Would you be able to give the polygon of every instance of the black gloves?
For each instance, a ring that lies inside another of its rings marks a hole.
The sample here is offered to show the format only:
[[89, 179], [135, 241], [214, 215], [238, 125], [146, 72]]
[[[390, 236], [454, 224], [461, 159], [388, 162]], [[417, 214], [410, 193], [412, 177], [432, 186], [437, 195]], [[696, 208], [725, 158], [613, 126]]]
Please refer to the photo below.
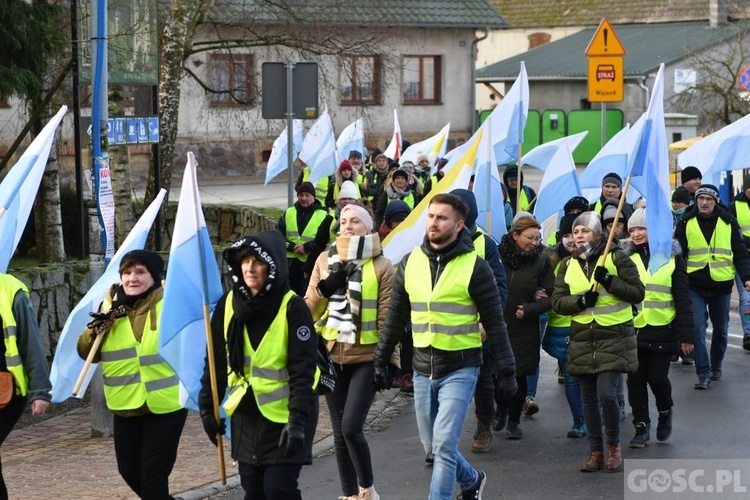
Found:
[[597, 291], [590, 290], [581, 295], [580, 295], [577, 302], [579, 306], [583, 309], [594, 307], [597, 301], [599, 294]]
[[213, 411], [201, 411], [200, 415], [204, 429], [210, 440], [215, 446], [218, 446], [217, 435], [224, 435], [226, 432], [225, 419], [220, 419], [220, 423], [216, 421]]
[[127, 315], [127, 309], [122, 305], [115, 307], [106, 312], [90, 312], [89, 314], [93, 319], [86, 326], [93, 331], [96, 336], [100, 335], [104, 333], [108, 333], [116, 319], [123, 317]]
[[594, 276], [595, 280], [603, 286], [607, 291], [611, 287], [613, 278], [606, 268], [602, 266], [597, 266], [594, 271]]
[[503, 375], [499, 378], [498, 385], [498, 389], [502, 397], [506, 402], [510, 402], [518, 391], [518, 386], [515, 375]]
[[319, 282], [318, 285], [318, 289], [324, 297], [328, 298], [338, 290], [345, 287], [347, 283], [347, 275], [345, 270], [341, 268], [341, 270], [331, 273], [326, 279]]
[[377, 364], [375, 364], [374, 384], [376, 392], [377, 391], [387, 390], [391, 388], [392, 382], [392, 375], [388, 365], [384, 366], [380, 366]]
[[305, 432], [303, 425], [293, 422], [288, 422], [284, 427], [278, 445], [279, 448], [285, 447], [284, 454], [287, 458], [295, 454], [304, 447]]

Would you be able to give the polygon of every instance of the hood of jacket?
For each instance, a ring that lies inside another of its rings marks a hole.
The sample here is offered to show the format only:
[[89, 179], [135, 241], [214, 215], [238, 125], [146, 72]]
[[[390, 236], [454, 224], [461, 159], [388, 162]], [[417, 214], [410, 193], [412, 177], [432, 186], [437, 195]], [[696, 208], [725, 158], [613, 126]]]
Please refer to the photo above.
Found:
[[476, 231], [476, 220], [478, 216], [478, 209], [475, 195], [470, 191], [466, 189], [455, 189], [450, 193], [460, 197], [469, 208], [469, 212], [465, 220], [465, 225], [472, 234]]
[[267, 265], [268, 274], [262, 288], [257, 294], [258, 298], [287, 292], [288, 286], [288, 268], [286, 256], [286, 243], [280, 232], [273, 230], [247, 236], [236, 242], [229, 248], [224, 251], [224, 258], [227, 263], [227, 268], [233, 289], [246, 296], [247, 287], [242, 275], [241, 264], [241, 258], [253, 255]]

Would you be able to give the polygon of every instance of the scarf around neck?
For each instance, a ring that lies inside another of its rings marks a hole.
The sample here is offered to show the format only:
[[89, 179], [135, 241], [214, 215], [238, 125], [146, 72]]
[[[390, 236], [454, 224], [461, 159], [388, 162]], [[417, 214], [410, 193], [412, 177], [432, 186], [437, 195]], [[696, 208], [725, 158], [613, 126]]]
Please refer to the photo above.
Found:
[[366, 262], [382, 253], [379, 236], [375, 234], [369, 234], [364, 236], [339, 236], [335, 244], [329, 248], [328, 257], [328, 272], [326, 276], [344, 269], [347, 276], [347, 285], [335, 291], [328, 300], [326, 326], [339, 332], [337, 342], [353, 344], [356, 340], [356, 336], [360, 323], [362, 296], [362, 267]]
[[525, 263], [529, 261], [534, 261], [538, 258], [542, 251], [541, 245], [536, 246], [533, 250], [521, 250], [513, 239], [510, 234], [505, 234], [501, 239], [501, 243], [499, 249], [503, 262], [508, 264], [514, 270], [519, 268]]

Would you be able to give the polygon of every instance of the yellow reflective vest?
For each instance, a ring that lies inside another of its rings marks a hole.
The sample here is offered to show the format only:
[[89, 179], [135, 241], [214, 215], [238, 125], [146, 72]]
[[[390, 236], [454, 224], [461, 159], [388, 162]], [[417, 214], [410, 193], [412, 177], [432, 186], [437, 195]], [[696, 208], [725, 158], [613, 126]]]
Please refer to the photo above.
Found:
[[735, 209], [738, 223], [740, 227], [742, 234], [745, 238], [750, 238], [750, 207], [747, 202], [736, 200], [735, 203]]
[[648, 325], [653, 326], [663, 326], [668, 325], [676, 318], [676, 312], [674, 298], [672, 294], [672, 278], [675, 268], [675, 260], [672, 256], [667, 264], [663, 265], [655, 274], [651, 274], [639, 254], [632, 254], [631, 258], [636, 265], [642, 282], [645, 286], [645, 295], [644, 302], [638, 306], [639, 312], [634, 319], [634, 326], [639, 329]]
[[455, 257], [448, 262], [433, 289], [427, 286], [431, 275], [429, 259], [419, 247], [411, 252], [407, 262], [404, 279], [405, 287], [411, 302], [411, 315], [414, 347], [424, 348], [429, 346], [448, 351], [455, 351], [481, 347], [481, 337], [478, 324], [479, 318], [476, 303], [469, 295], [468, 288], [478, 254], [474, 251], [462, 254]]
[[[316, 195], [315, 197], [324, 207], [329, 188], [329, 178], [324, 176], [316, 182], [315, 187]], [[302, 182], [307, 182], [311, 174], [309, 167], [305, 167], [303, 170], [303, 175]]]
[[23, 362], [18, 348], [17, 337], [16, 320], [13, 313], [13, 303], [16, 293], [21, 290], [28, 296], [29, 293], [27, 287], [18, 279], [10, 275], [4, 274], [0, 274], [0, 295], [3, 299], [0, 303], [0, 317], [2, 320], [5, 351], [5, 360], [8, 371], [12, 374], [15, 382], [15, 394], [22, 396], [27, 395], [29, 379], [23, 366]]
[[393, 198], [387, 197], [387, 201], [386, 205], [387, 205], [394, 201], [399, 200], [403, 201], [411, 208], [409, 209], [413, 209], [415, 204], [415, 199], [413, 191], [410, 191], [408, 195], [402, 198]]
[[[286, 239], [296, 244], [303, 244], [314, 240], [318, 230], [327, 215], [325, 210], [319, 209], [314, 210], [309, 221], [300, 235], [297, 223], [297, 208], [292, 205], [285, 213]], [[292, 251], [287, 251], [287, 258], [292, 259], [297, 259], [303, 262], [307, 261], [307, 255], [299, 255]]]
[[485, 249], [486, 240], [484, 236], [485, 234], [481, 228], [477, 227], [477, 230], [474, 236], [473, 241], [475, 250], [479, 256], [483, 259], [485, 258], [485, 254], [486, 248]]
[[686, 223], [686, 237], [688, 245], [687, 266], [687, 272], [692, 273], [701, 269], [708, 265], [711, 279], [718, 282], [734, 280], [735, 268], [733, 262], [733, 254], [731, 246], [731, 224], [717, 217], [716, 225], [709, 244], [706, 240], [699, 226], [697, 219], [693, 217]]
[[[246, 330], [244, 336], [244, 368], [242, 377], [228, 370], [228, 396], [222, 405], [228, 416], [232, 415], [247, 392], [248, 387], [252, 387], [256, 403], [263, 416], [270, 421], [278, 423], [287, 423], [289, 419], [288, 403], [290, 394], [288, 364], [288, 331], [287, 310], [288, 304], [295, 293], [289, 290], [284, 296], [278, 311], [257, 349], [253, 349]], [[224, 337], [226, 343], [230, 322], [233, 316], [233, 290], [226, 296], [224, 319]], [[317, 387], [320, 371], [316, 368], [313, 388]]]
[[[599, 294], [596, 304], [593, 308], [587, 308], [580, 312], [571, 316], [571, 320], [580, 324], [589, 324], [594, 321], [603, 326], [611, 326], [625, 323], [633, 319], [631, 304], [623, 301], [611, 294], [602, 286], [598, 286], [597, 290]], [[565, 282], [569, 287], [571, 295], [583, 294], [590, 289], [596, 281], [593, 276], [588, 280], [577, 258], [570, 258], [565, 275]], [[605, 266], [611, 276], [617, 276], [618, 272], [612, 256], [606, 260]], [[602, 264], [604, 256], [600, 256], [597, 266]]]
[[[558, 327], [563, 328], [570, 327], [571, 323], [571, 316], [567, 315], [557, 314], [554, 310], [550, 310], [548, 317], [548, 325], [551, 327]], [[554, 271], [554, 276], [557, 276], [561, 263], [561, 261], [556, 264]]]
[[[378, 340], [377, 322], [378, 316], [378, 302], [379, 284], [372, 259], [370, 259], [362, 266], [362, 299], [360, 313], [360, 324], [358, 328], [359, 340], [360, 344], [364, 345], [369, 344], [376, 344]], [[326, 325], [329, 313], [327, 309], [322, 317], [318, 320], [317, 324], [320, 333], [327, 341], [336, 341], [339, 332], [331, 328]]]
[[[108, 408], [113, 411], [138, 409], [145, 403], [153, 414], [163, 414], [173, 412], [183, 408], [180, 399], [179, 378], [158, 352], [159, 335], [157, 322], [161, 312], [163, 300], [156, 304], [155, 318], [150, 310], [146, 317], [141, 342], [136, 341], [129, 317], [118, 318], [114, 323], [107, 337], [102, 344], [100, 356], [104, 381], [104, 392]], [[112, 304], [105, 300], [103, 311], [109, 310]]]

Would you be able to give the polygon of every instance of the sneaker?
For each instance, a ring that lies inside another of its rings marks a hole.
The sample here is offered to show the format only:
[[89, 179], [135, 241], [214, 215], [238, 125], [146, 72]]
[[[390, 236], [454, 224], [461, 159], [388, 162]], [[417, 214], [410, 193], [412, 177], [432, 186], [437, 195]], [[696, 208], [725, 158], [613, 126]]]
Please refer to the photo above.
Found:
[[412, 373], [407, 373], [401, 376], [401, 385], [400, 392], [412, 394], [414, 392], [413, 377]]
[[567, 437], [572, 438], [579, 438], [585, 436], [587, 433], [587, 428], [583, 418], [579, 417], [574, 419], [574, 424], [567, 433]]
[[592, 451], [589, 455], [586, 462], [580, 466], [580, 472], [595, 472], [601, 469], [604, 463], [603, 451]]
[[721, 379], [722, 375], [722, 371], [720, 367], [712, 367], [711, 380], [713, 381], [717, 381]]
[[709, 377], [699, 377], [699, 378], [698, 382], [694, 385], [694, 388], [700, 390], [704, 390], [708, 389], [710, 385], [710, 381]]
[[672, 409], [665, 412], [659, 412], [658, 422], [656, 434], [657, 440], [662, 442], [667, 440], [670, 436], [672, 431]]
[[750, 334], [745, 334], [743, 337], [743, 339], [742, 346], [745, 351], [750, 351]]
[[502, 431], [505, 427], [507, 423], [508, 419], [508, 413], [507, 409], [502, 409], [498, 408], [495, 414], [495, 418], [493, 419], [492, 426], [492, 430], [496, 432]]
[[491, 447], [492, 435], [490, 431], [490, 424], [478, 421], [471, 450], [474, 453], [486, 453], [490, 451]]
[[686, 356], [682, 356], [682, 365], [691, 365], [691, 366], [695, 364], [694, 359], [692, 354]]
[[359, 493], [358, 500], [380, 500], [380, 495], [375, 491], [374, 485], [367, 488], [359, 487]]
[[337, 500], [357, 500], [359, 499], [359, 495], [352, 495], [350, 496], [339, 496], [338, 495]]
[[519, 440], [523, 437], [523, 433], [519, 422], [508, 421], [506, 434], [508, 439], [515, 440]]
[[458, 496], [458, 500], [481, 500], [482, 496], [482, 492], [486, 483], [487, 477], [484, 471], [478, 470], [478, 477], [477, 481], [474, 486], [466, 490], [462, 490], [461, 495]]
[[535, 414], [539, 411], [539, 407], [535, 400], [534, 396], [527, 396], [524, 403], [523, 407], [523, 411], [525, 416], [531, 416]]
[[643, 448], [650, 444], [650, 429], [649, 425], [643, 422], [636, 422], [635, 425], [635, 436], [631, 440], [629, 444], [629, 448]]

